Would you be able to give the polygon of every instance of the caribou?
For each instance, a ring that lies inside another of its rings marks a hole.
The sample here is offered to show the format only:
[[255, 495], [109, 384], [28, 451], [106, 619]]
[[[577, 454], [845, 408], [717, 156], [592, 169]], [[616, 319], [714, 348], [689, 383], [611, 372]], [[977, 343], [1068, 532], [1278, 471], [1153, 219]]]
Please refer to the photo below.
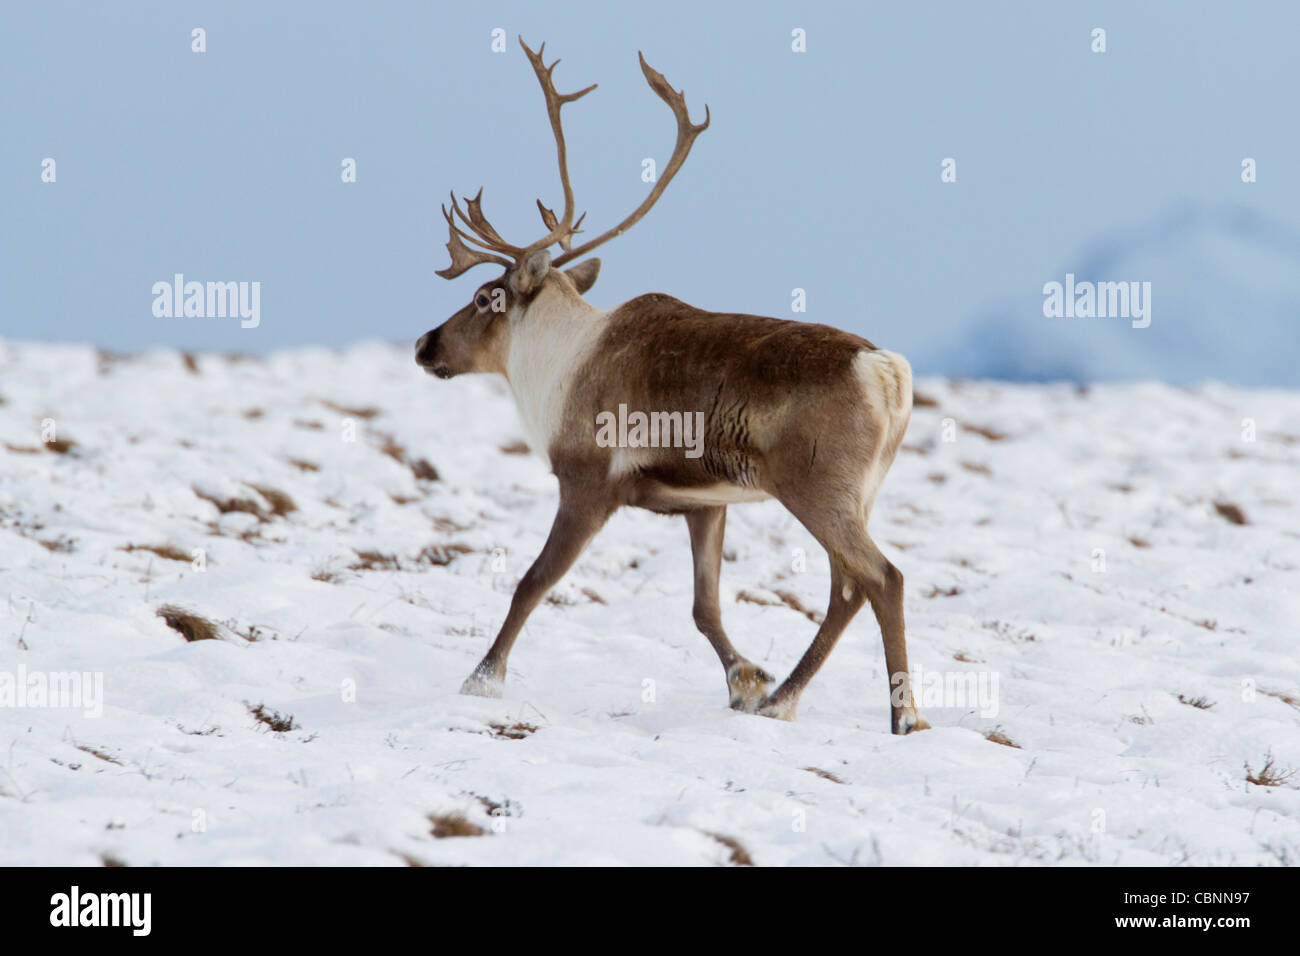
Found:
[[[662, 293], [643, 294], [607, 311], [583, 299], [596, 281], [602, 261], [584, 256], [631, 228], [654, 206], [711, 120], [693, 124], [684, 96], [638, 54], [646, 81], [677, 119], [676, 141], [670, 160], [644, 200], [621, 222], [585, 243], [573, 244], [586, 213], [576, 219], [560, 110], [596, 87], [560, 94], [544, 58], [545, 43], [535, 52], [519, 39], [541, 87], [556, 147], [564, 205], [560, 217], [537, 200], [546, 233], [524, 247], [507, 243], [483, 214], [482, 189], [462, 207], [454, 192], [442, 211], [449, 228], [450, 266], [436, 274], [450, 280], [483, 263], [501, 266], [502, 274], [477, 288], [469, 304], [417, 340], [414, 359], [426, 372], [444, 379], [472, 372], [503, 375], [513, 395], [528, 444], [558, 478], [559, 508], [542, 551], [519, 581], [503, 623], [485, 656], [462, 685], [461, 693], [501, 697], [510, 651], [529, 615], [617, 509], [626, 505], [685, 518], [694, 566], [694, 624], [714, 648], [724, 670], [732, 709], [793, 721], [801, 695], [859, 609], [869, 601], [881, 630], [890, 689], [890, 729], [897, 735], [928, 728], [913, 702], [905, 641], [903, 576], [868, 536], [868, 521], [876, 496], [908, 427], [913, 401], [911, 367], [902, 356], [835, 327], [760, 316], [703, 311]], [[727, 506], [775, 498], [824, 546], [830, 561], [829, 606], [807, 651], [779, 687], [769, 673], [740, 654], [723, 629], [719, 600], [719, 577]], [[703, 429], [701, 453], [693, 456], [672, 444], [598, 441], [599, 424], [621, 407], [699, 414]]]

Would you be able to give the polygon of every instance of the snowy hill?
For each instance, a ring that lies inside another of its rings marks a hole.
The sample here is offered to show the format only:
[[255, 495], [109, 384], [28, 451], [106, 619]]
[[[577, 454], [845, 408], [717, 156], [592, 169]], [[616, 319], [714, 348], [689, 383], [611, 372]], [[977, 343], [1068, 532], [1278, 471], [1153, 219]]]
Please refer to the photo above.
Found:
[[[620, 513], [523, 630], [501, 701], [456, 694], [502, 620], [514, 585], [540, 547], [554, 514], [555, 480], [517, 445], [521, 433], [503, 383], [473, 377], [438, 383], [416, 370], [407, 347], [363, 345], [343, 353], [303, 350], [255, 360], [159, 351], [121, 358], [82, 348], [0, 343], [0, 678], [27, 695], [0, 708], [0, 863], [645, 864], [1180, 864], [1300, 863], [1300, 727], [1300, 480], [1300, 394], [1214, 387], [1008, 385], [920, 380], [917, 390], [937, 404], [920, 407], [872, 519], [873, 536], [906, 576], [911, 665], [923, 675], [997, 680], [996, 712], [949, 695], [920, 703], [934, 730], [890, 737], [882, 649], [873, 618], [860, 614], [803, 697], [797, 724], [730, 712], [721, 667], [692, 622], [689, 549], [682, 519]], [[740, 650], [783, 676], [810, 642], [829, 583], [824, 553], [777, 503], [730, 508], [722, 584], [725, 624]], [[39, 706], [33, 688], [68, 672], [91, 674], [78, 706]]]
[[1043, 316], [1041, 291], [1036, 287], [972, 320], [970, 331], [936, 363], [955, 374], [1010, 380], [1087, 382], [1152, 379], [1184, 385], [1213, 380], [1256, 386], [1300, 388], [1300, 368], [1290, 344], [1300, 339], [1300, 232], [1286, 223], [1235, 205], [1186, 204], [1174, 207], [1149, 222], [1100, 237], [1061, 264], [1058, 273], [1042, 280], [1061, 282], [1068, 271], [1080, 282], [1130, 281], [1151, 283], [1151, 325], [1137, 329], [1125, 318], [1048, 318]]

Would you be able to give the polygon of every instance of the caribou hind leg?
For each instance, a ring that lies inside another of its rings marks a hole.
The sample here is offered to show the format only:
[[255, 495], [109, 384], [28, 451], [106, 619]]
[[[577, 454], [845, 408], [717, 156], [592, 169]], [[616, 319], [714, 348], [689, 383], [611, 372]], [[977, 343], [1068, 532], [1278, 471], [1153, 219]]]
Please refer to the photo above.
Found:
[[693, 559], [695, 592], [693, 614], [696, 626], [714, 648], [726, 673], [730, 706], [734, 709], [753, 714], [770, 692], [774, 677], [739, 654], [723, 630], [718, 589], [726, 511], [725, 505], [690, 510], [684, 515], [690, 534]]

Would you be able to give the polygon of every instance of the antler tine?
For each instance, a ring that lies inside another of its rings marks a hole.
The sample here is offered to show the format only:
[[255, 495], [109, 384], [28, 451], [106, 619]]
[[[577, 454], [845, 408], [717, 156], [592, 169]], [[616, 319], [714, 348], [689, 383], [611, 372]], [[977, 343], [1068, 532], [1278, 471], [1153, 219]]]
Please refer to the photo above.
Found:
[[677, 121], [677, 136], [672, 157], [648, 196], [631, 214], [616, 226], [579, 247], [564, 252], [552, 263], [557, 267], [583, 255], [624, 232], [638, 221], [652, 208], [685, 161], [697, 136], [709, 126], [711, 117], [706, 103], [706, 120], [701, 124], [692, 124], [683, 91], [675, 91], [664, 76], [650, 67], [639, 50], [638, 54], [642, 70], [652, 90], [670, 107]]
[[453, 191], [451, 198], [453, 211], [470, 229], [476, 235], [472, 236], [462, 233], [463, 237], [496, 252], [514, 256], [520, 253], [523, 249], [505, 241], [482, 213], [481, 207], [482, 187], [473, 199], [467, 199], [468, 216], [461, 210]]
[[[573, 223], [566, 235], [561, 236], [558, 241], [562, 248], [566, 250], [571, 249], [572, 236], [582, 232], [579, 227], [585, 218], [586, 211]], [[557, 229], [558, 221], [553, 211], [544, 206], [539, 199], [537, 205], [542, 217], [543, 221], [547, 228], [553, 231]]]
[[509, 267], [513, 264], [510, 260], [466, 245], [463, 239], [475, 240], [457, 228], [452, 212], [443, 204], [442, 212], [449, 225], [449, 238], [446, 247], [451, 257], [451, 266], [435, 273], [446, 280], [455, 278], [474, 266], [486, 263], [494, 263]]
[[554, 85], [553, 71], [559, 63], [558, 59], [548, 67], [543, 62], [544, 42], [535, 54], [520, 36], [519, 41], [536, 73], [545, 97], [548, 115], [556, 142], [558, 164], [565, 203], [563, 216], [555, 221], [554, 213], [537, 203], [543, 214], [543, 219], [550, 231], [548, 235], [534, 242], [525, 250], [525, 254], [548, 247], [558, 241], [566, 250], [577, 225], [572, 221], [575, 210], [574, 197], [567, 165], [567, 152], [560, 114], [561, 107], [580, 98], [596, 88], [597, 83], [573, 93], [560, 94]]

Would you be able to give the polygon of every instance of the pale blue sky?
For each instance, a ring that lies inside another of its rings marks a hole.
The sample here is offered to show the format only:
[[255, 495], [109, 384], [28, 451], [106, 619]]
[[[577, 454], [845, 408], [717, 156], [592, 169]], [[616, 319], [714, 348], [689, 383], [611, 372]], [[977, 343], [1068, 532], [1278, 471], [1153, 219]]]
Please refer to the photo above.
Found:
[[[439, 204], [451, 188], [470, 195], [484, 184], [485, 208], [503, 234], [524, 244], [542, 231], [532, 200], [561, 204], [550, 133], [536, 82], [515, 38], [547, 43], [562, 91], [598, 82], [599, 90], [564, 110], [574, 185], [592, 236], [623, 217], [644, 196], [640, 161], [671, 153], [673, 121], [637, 69], [637, 49], [681, 89], [698, 119], [708, 102], [714, 122], [661, 202], [634, 230], [600, 250], [605, 270], [588, 300], [605, 308], [645, 291], [664, 291], [704, 308], [790, 316], [791, 289], [807, 289], [808, 320], [835, 323], [907, 354], [919, 373], [996, 373], [976, 359], [984, 322], [995, 316], [1000, 344], [1057, 333], [1041, 312], [1042, 284], [1078, 270], [1188, 208], [1217, 249], [1216, 215], [1259, 223], [1233, 274], [1262, 270], [1243, 285], [1278, 284], [1279, 327], [1295, 341], [1297, 251], [1289, 244], [1300, 228], [1300, 125], [1296, 124], [1298, 6], [1291, 3], [681, 3], [70, 3], [5, 1], [0, 26], [0, 338], [91, 342], [122, 351], [153, 345], [258, 352], [304, 344], [340, 345], [363, 338], [412, 340], [464, 304], [489, 267], [448, 283], [433, 274], [447, 263]], [[1100, 278], [1157, 280], [1150, 337], [1076, 325], [1074, 350], [1120, 347], [1159, 359], [1152, 374], [1174, 380], [1202, 374], [1194, 359], [1173, 357], [1161, 337], [1231, 331], [1242, 349], [1243, 315], [1194, 315], [1205, 273], [1185, 253], [1147, 249], [1105, 260], [1122, 273], [1159, 258], [1158, 275], [1108, 274]], [[155, 319], [151, 286], [178, 271], [192, 279], [261, 281], [262, 325], [250, 330], [229, 319]], [[1241, 157], [1258, 159], [1259, 183], [1240, 182]], [[342, 157], [357, 158], [358, 183], [339, 182]], [[1091, 53], [1090, 30], [1106, 27], [1109, 52]], [[957, 159], [958, 182], [940, 183], [942, 158]], [[190, 52], [192, 27], [207, 29], [207, 53]], [[58, 183], [40, 182], [42, 158], [56, 158]], [[508, 53], [490, 52], [492, 28], [507, 30]], [[790, 51], [792, 28], [807, 30], [807, 53]], [[1221, 376], [1250, 383], [1248, 362]], [[1023, 361], [1005, 374], [1036, 378]]]

